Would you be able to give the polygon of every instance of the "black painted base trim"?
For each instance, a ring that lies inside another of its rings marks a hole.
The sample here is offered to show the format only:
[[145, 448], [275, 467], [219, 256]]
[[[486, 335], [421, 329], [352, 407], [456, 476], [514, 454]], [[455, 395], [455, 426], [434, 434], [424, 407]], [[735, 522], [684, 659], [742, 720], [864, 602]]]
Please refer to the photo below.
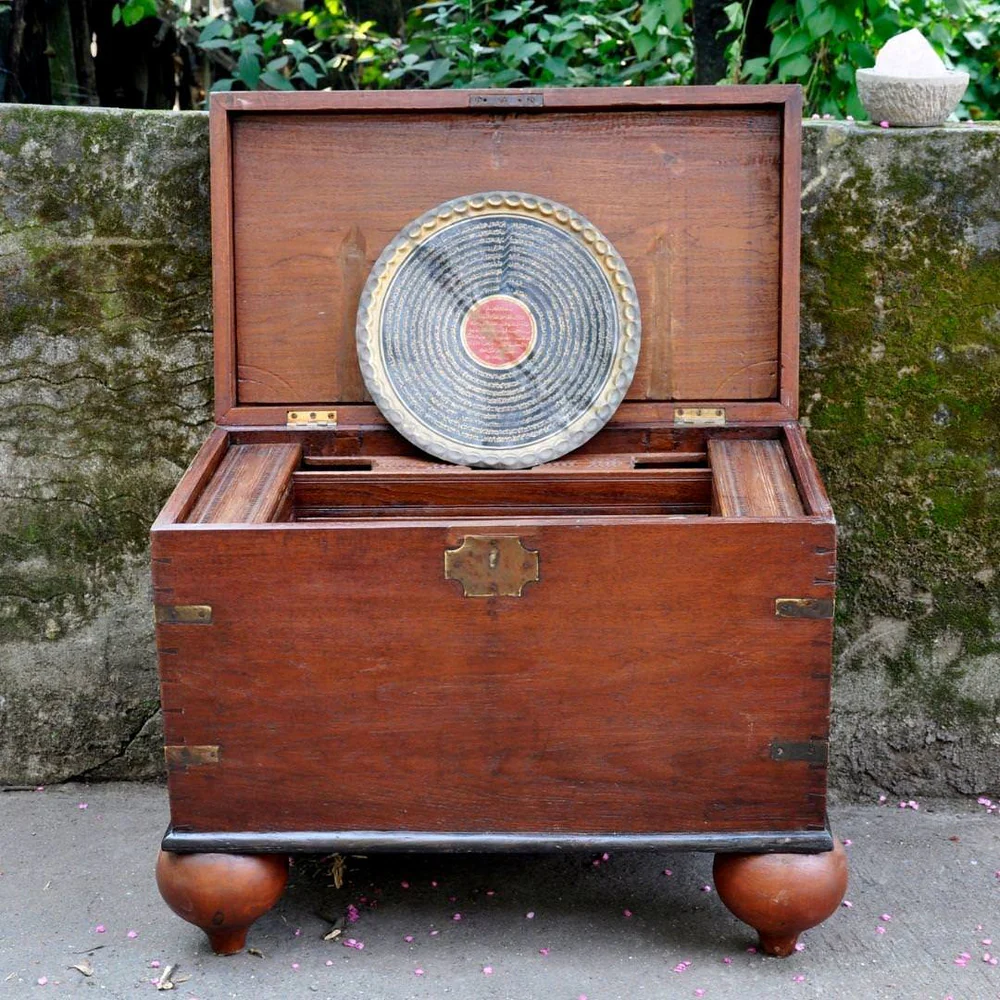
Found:
[[379, 851], [424, 853], [439, 852], [461, 853], [620, 850], [658, 850], [765, 853], [817, 853], [833, 850], [833, 838], [828, 826], [824, 830], [724, 833], [609, 834], [481, 833], [451, 833], [402, 831], [266, 832], [217, 833], [180, 831], [170, 827], [162, 840], [162, 849], [182, 853], [358, 853]]

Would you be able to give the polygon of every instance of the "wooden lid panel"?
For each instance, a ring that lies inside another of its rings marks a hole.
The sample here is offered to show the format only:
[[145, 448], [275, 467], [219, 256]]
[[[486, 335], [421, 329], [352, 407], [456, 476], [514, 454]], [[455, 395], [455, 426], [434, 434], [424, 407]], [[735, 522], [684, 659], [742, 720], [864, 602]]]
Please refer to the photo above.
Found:
[[[734, 105], [647, 104], [490, 113], [468, 109], [468, 92], [453, 92], [454, 108], [394, 109], [387, 94], [377, 107], [309, 110], [267, 101], [259, 109], [249, 94], [235, 106], [212, 106], [226, 126], [213, 128], [213, 158], [230, 153], [229, 191], [216, 190], [223, 174], [213, 159], [213, 204], [216, 215], [217, 346], [223, 366], [218, 373], [231, 384], [229, 408], [363, 403], [367, 401], [355, 353], [356, 310], [362, 287], [379, 253], [406, 223], [446, 199], [490, 189], [527, 191], [571, 206], [600, 228], [622, 253], [635, 281], [642, 313], [642, 351], [628, 400], [649, 402], [794, 403], [782, 385], [781, 353], [798, 344], [792, 313], [782, 301], [783, 258], [788, 250], [788, 220], [783, 218], [788, 88], [753, 88], [771, 92], [756, 104], [746, 103], [746, 88], [732, 88]], [[231, 313], [219, 329], [221, 291]], [[228, 237], [231, 254], [217, 252]]]

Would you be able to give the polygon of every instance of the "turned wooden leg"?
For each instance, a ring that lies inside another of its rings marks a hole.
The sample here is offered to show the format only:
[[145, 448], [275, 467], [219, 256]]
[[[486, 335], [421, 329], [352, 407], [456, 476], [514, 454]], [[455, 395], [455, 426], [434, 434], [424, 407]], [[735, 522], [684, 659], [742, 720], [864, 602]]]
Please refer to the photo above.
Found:
[[757, 930], [762, 948], [767, 954], [785, 957], [793, 952], [799, 934], [827, 919], [839, 906], [846, 892], [848, 877], [846, 854], [841, 843], [836, 840], [833, 851], [815, 854], [717, 854], [714, 861], [713, 875], [717, 891], [723, 902], [734, 915]]
[[171, 853], [161, 850], [157, 858], [156, 871], [157, 884], [162, 897], [175, 913], [205, 931], [215, 953], [222, 955], [235, 954], [243, 949], [249, 927], [278, 901], [286, 885], [288, 874], [288, 859], [287, 855], [192, 854]]

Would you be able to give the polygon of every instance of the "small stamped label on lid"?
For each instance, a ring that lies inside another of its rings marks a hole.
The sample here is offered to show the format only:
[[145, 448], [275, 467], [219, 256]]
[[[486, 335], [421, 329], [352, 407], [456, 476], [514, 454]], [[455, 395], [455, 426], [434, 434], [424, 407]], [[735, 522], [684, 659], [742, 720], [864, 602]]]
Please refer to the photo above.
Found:
[[509, 369], [520, 363], [530, 355], [537, 338], [537, 328], [535, 319], [527, 305], [512, 296], [497, 294], [482, 298], [469, 309], [462, 321], [461, 332], [463, 346], [473, 360], [491, 369]]

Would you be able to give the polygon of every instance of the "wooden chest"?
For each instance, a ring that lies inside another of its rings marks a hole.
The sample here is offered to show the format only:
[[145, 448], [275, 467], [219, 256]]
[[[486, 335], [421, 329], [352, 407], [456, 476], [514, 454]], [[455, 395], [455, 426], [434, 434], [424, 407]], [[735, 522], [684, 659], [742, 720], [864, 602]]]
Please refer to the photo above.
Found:
[[[797, 417], [800, 94], [793, 86], [582, 90], [216, 95], [211, 112], [217, 426], [152, 528], [153, 574], [171, 814], [160, 863], [160, 885], [171, 905], [208, 929], [218, 950], [233, 950], [254, 915], [232, 916], [256, 891], [265, 905], [290, 851], [667, 847], [720, 851], [719, 864], [783, 862], [821, 867], [835, 897], [843, 863], [826, 824], [825, 794], [835, 550], [834, 518]], [[355, 323], [362, 286], [380, 251], [407, 222], [450, 197], [496, 189], [529, 191], [573, 207], [607, 233], [631, 270], [643, 313], [642, 349], [629, 394], [601, 433], [564, 458], [524, 471], [484, 471], [448, 465], [421, 453], [392, 430], [365, 393], [355, 351]], [[794, 929], [786, 918], [782, 934], [738, 909], [750, 876], [738, 872], [726, 902], [780, 954]], [[213, 919], [196, 917], [201, 896]]]

